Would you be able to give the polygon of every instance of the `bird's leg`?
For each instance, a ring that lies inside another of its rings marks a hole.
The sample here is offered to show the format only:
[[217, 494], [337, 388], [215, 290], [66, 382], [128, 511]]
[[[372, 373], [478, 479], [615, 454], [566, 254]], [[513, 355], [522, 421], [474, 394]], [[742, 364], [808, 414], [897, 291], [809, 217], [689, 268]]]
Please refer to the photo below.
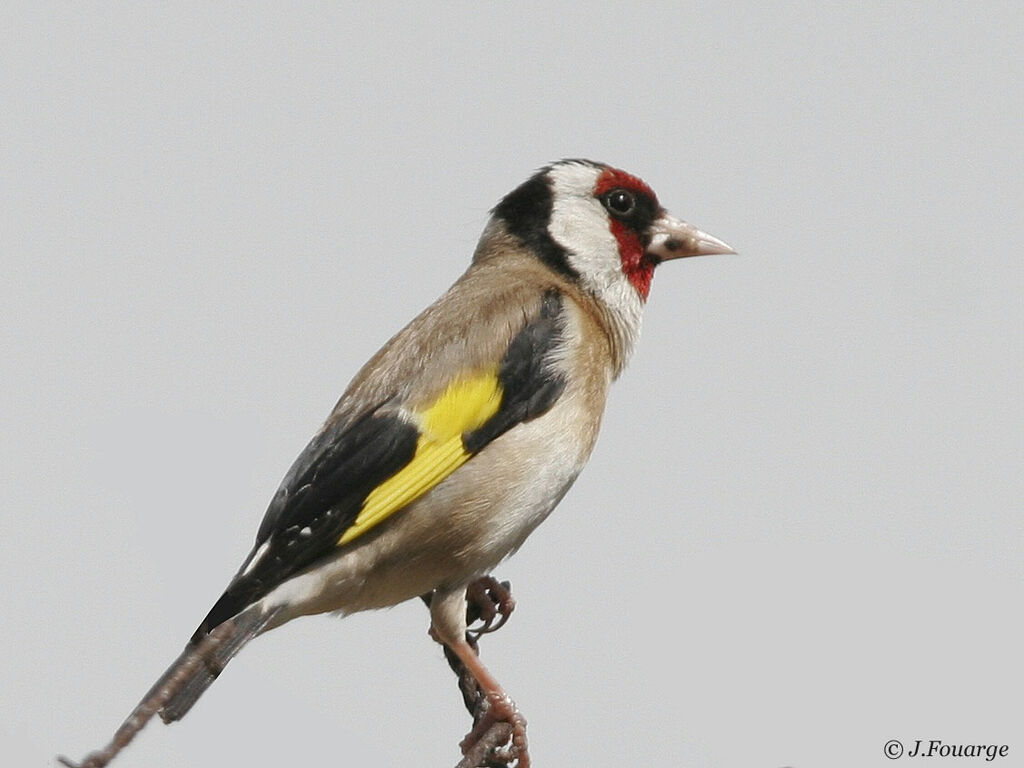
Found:
[[485, 694], [486, 707], [482, 715], [459, 746], [464, 754], [468, 753], [488, 732], [496, 723], [508, 723], [511, 727], [511, 751], [495, 750], [495, 755], [500, 761], [511, 764], [512, 760], [517, 760], [517, 768], [529, 768], [530, 764], [526, 732], [527, 721], [519, 711], [514, 702], [482, 663], [471, 645], [463, 639], [460, 643], [446, 644], [473, 676]]
[[[465, 632], [466, 640], [479, 655], [478, 643], [481, 635], [499, 630], [505, 624], [516, 606], [508, 581], [499, 582], [493, 576], [485, 576], [470, 584], [466, 591], [466, 624], [471, 625], [478, 621], [485, 622], [482, 627]], [[458, 684], [467, 710], [473, 718], [474, 725], [480, 721], [486, 708], [486, 696], [474, 677], [449, 646], [442, 643], [447, 662], [458, 679]], [[432, 601], [433, 592], [420, 596], [429, 609]], [[507, 733], [502, 743], [508, 739]]]
[[[513, 702], [479, 658], [473, 633], [466, 633], [466, 615], [473, 617], [472, 605], [467, 613], [465, 591], [435, 592], [429, 600], [432, 620], [431, 634], [434, 639], [444, 644], [449, 663], [460, 676], [460, 684], [467, 707], [474, 713], [474, 726], [460, 745], [464, 755], [490, 753], [487, 765], [516, 763], [517, 768], [530, 768], [526, 734], [526, 721]], [[503, 624], [511, 610], [511, 597], [506, 586], [493, 582], [496, 594], [491, 594], [492, 582], [483, 581], [483, 591], [492, 614], [488, 620], [484, 611], [485, 631], [492, 631]], [[500, 614], [503, 618], [497, 626], [492, 626], [494, 617]], [[494, 748], [510, 740], [512, 745], [507, 749]], [[471, 765], [484, 764], [478, 760]], [[467, 764], [465, 759], [459, 766]]]
[[481, 627], [468, 630], [472, 641], [477, 641], [484, 634], [496, 631], [505, 624], [516, 606], [511, 590], [509, 582], [500, 582], [492, 576], [485, 576], [471, 583], [467, 588], [466, 594], [467, 604], [467, 622], [471, 624], [478, 620], [484, 622]]

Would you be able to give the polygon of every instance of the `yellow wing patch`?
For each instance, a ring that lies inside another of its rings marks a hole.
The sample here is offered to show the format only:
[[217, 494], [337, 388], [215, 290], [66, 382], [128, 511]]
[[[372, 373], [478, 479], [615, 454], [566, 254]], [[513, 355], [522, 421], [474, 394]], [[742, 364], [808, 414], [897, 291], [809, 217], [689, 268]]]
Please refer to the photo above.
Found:
[[463, 445], [462, 434], [480, 427], [499, 410], [503, 393], [495, 367], [480, 374], [453, 382], [429, 407], [416, 413], [421, 432], [413, 458], [407, 465], [379, 485], [368, 495], [356, 520], [338, 540], [339, 545], [348, 543], [421, 496], [439, 483], [470, 458]]
[[479, 428], [498, 411], [501, 403], [502, 391], [497, 376], [497, 367], [481, 375], [459, 380], [451, 384], [435, 402], [420, 414], [423, 433], [421, 441], [426, 438], [438, 443], [444, 442], [454, 437], [460, 437], [465, 432]]

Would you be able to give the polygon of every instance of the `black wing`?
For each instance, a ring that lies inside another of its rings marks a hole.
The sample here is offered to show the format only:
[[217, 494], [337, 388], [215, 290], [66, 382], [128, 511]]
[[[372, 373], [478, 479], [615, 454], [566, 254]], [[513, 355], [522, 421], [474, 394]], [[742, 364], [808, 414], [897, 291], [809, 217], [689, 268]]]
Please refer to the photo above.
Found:
[[[292, 466], [270, 504], [258, 532], [256, 545], [237, 575], [197, 630], [192, 639], [197, 639], [264, 596], [281, 583], [335, 547], [342, 534], [356, 519], [365, 499], [374, 488], [408, 463], [415, 453], [419, 433], [415, 427], [392, 414], [374, 411], [348, 424], [329, 425], [311, 441]], [[258, 556], [258, 561], [249, 569], [250, 562]]]
[[504, 394], [499, 410], [479, 428], [464, 435], [463, 442], [468, 452], [474, 453], [518, 423], [528, 421], [546, 412], [560, 396], [565, 386], [564, 376], [551, 369], [550, 354], [562, 342], [563, 298], [556, 290], [550, 290], [544, 296], [539, 316], [525, 325], [512, 340], [504, 356], [498, 372], [498, 378]]

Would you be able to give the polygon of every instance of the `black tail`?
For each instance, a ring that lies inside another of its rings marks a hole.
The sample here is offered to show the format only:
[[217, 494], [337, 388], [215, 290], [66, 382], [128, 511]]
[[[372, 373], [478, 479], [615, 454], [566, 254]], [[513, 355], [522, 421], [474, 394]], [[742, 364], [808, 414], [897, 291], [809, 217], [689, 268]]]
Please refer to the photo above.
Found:
[[92, 753], [79, 765], [61, 757], [60, 762], [73, 768], [102, 768], [127, 745], [157, 712], [165, 723], [170, 723], [183, 717], [229, 662], [245, 644], [261, 632], [276, 615], [279, 609], [268, 611], [254, 606], [216, 626], [207, 636], [191, 640], [181, 654], [155, 683], [117, 731], [109, 744], [102, 750]]
[[[201, 695], [214, 681], [229, 661], [274, 618], [277, 611], [266, 612], [254, 607], [219, 625], [205, 638], [190, 641], [184, 652], [154, 687], [154, 691], [159, 691], [160, 682], [164, 682], [170, 692], [164, 698], [158, 714], [165, 723], [171, 723], [184, 717]], [[184, 662], [193, 652], [200, 657], [200, 662], [189, 666], [188, 671], [184, 671]], [[220, 641], [208, 650], [204, 650], [206, 638], [218, 636]], [[230, 631], [220, 634], [220, 628], [230, 624]], [[173, 678], [175, 685], [169, 685]]]

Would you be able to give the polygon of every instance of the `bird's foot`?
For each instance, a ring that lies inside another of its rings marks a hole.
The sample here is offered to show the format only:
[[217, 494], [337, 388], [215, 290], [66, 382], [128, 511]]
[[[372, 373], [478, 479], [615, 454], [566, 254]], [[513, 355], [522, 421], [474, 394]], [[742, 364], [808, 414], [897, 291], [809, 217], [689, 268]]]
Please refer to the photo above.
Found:
[[510, 697], [500, 691], [486, 695], [486, 707], [474, 726], [460, 744], [463, 755], [467, 754], [486, 737], [488, 733], [495, 725], [505, 723], [511, 730], [510, 735], [503, 738], [490, 752], [487, 764], [510, 766], [514, 763], [517, 768], [530, 768], [530, 760], [526, 731], [527, 722]]
[[500, 582], [492, 576], [485, 576], [471, 583], [467, 588], [467, 621], [472, 624], [478, 621], [482, 622], [482, 626], [468, 630], [472, 642], [476, 642], [484, 634], [496, 631], [505, 624], [514, 610], [516, 604], [512, 594], [509, 582]]

